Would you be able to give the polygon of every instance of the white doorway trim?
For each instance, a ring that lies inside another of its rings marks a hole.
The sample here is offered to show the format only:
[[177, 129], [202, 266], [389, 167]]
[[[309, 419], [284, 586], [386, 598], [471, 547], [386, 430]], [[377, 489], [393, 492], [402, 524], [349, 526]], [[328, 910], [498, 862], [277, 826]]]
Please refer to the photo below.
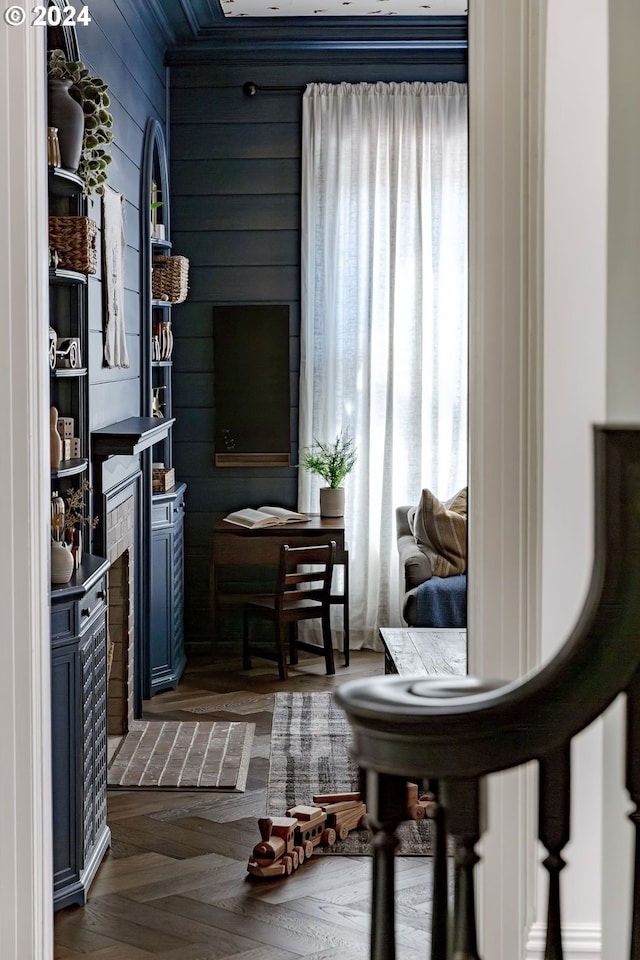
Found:
[[47, 333], [48, 328], [45, 88], [44, 31], [26, 26], [0, 25], [0, 128], [3, 132], [0, 147], [0, 214], [5, 240], [0, 265], [0, 289], [2, 293], [0, 371], [0, 409], [2, 413], [3, 548], [0, 552], [0, 609], [2, 613], [2, 669], [0, 673], [0, 765], [3, 781], [0, 803], [0, 879], [3, 893], [0, 899], [0, 953], [9, 960], [48, 960], [53, 955], [50, 733], [50, 655], [48, 606], [50, 519], [47, 513], [49, 489]]
[[[520, 677], [539, 661], [541, 514], [542, 477], [540, 457], [542, 424], [542, 205], [545, 3], [534, 0], [471, 0], [469, 7], [470, 196], [469, 459], [469, 673], [507, 679]], [[536, 831], [530, 773], [524, 770], [488, 778], [489, 823], [480, 851], [483, 859], [479, 872], [478, 911], [482, 955], [501, 960], [522, 960], [527, 931], [535, 915]]]

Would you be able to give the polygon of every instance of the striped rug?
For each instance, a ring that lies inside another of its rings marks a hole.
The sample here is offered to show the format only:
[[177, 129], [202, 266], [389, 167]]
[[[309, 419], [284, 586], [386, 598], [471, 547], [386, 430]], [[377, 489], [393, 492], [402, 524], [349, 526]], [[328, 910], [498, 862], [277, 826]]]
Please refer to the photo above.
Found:
[[[314, 794], [358, 790], [358, 771], [349, 754], [350, 728], [344, 712], [338, 707], [330, 693], [276, 693], [271, 738], [270, 764], [267, 799], [267, 815], [282, 816], [286, 809], [296, 805], [311, 803]], [[409, 821], [400, 825], [398, 832], [400, 843], [398, 855], [429, 855], [432, 851], [430, 821]], [[369, 855], [369, 833], [365, 830], [353, 830], [344, 841], [338, 841], [330, 847], [315, 847], [315, 853], [355, 856]]]
[[244, 792], [255, 729], [255, 723], [199, 721], [187, 722], [153, 720], [149, 721], [134, 721], [108, 768], [108, 787], [122, 789], [201, 789], [236, 792]]

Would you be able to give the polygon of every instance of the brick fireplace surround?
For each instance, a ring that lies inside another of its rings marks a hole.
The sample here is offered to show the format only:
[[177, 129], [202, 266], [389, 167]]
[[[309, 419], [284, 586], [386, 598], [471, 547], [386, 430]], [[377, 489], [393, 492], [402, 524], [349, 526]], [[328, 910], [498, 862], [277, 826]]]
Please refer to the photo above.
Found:
[[109, 656], [112, 657], [108, 685], [107, 735], [123, 735], [127, 733], [134, 718], [134, 549], [135, 498], [133, 493], [115, 506], [107, 506], [105, 521], [106, 543], [106, 554], [111, 564], [108, 577], [108, 636], [111, 646]]

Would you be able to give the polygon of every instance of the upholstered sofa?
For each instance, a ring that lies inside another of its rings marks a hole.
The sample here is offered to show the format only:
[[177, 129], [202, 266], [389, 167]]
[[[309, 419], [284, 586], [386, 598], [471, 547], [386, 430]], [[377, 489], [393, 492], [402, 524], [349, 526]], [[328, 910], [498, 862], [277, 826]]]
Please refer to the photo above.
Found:
[[442, 576], [433, 576], [434, 565], [431, 553], [417, 542], [409, 520], [416, 507], [401, 506], [396, 509], [397, 544], [399, 555], [402, 601], [402, 615], [408, 626], [421, 627], [466, 627], [466, 605], [467, 577], [465, 573]]

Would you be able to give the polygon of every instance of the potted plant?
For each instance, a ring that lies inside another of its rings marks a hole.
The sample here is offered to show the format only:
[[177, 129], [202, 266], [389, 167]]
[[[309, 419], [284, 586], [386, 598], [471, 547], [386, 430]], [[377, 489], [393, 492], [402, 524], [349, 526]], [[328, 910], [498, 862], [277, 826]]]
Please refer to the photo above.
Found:
[[[104, 185], [107, 179], [107, 168], [112, 159], [104, 148], [113, 141], [113, 117], [109, 110], [110, 102], [107, 90], [107, 85], [102, 79], [90, 75], [89, 71], [81, 61], [67, 61], [63, 50], [53, 50], [49, 56], [48, 73], [50, 84], [63, 84], [81, 106], [84, 118], [81, 135], [82, 139], [77, 174], [85, 183], [85, 194], [95, 193], [100, 196], [104, 193]], [[50, 92], [49, 102], [50, 120], [54, 106]]]
[[345, 477], [349, 474], [355, 463], [357, 457], [353, 439], [347, 432], [341, 431], [333, 442], [322, 442], [315, 439], [311, 446], [302, 452], [300, 465], [310, 473], [319, 475], [328, 485], [320, 488], [320, 515], [327, 517], [339, 517], [344, 515], [344, 489], [341, 485]]

